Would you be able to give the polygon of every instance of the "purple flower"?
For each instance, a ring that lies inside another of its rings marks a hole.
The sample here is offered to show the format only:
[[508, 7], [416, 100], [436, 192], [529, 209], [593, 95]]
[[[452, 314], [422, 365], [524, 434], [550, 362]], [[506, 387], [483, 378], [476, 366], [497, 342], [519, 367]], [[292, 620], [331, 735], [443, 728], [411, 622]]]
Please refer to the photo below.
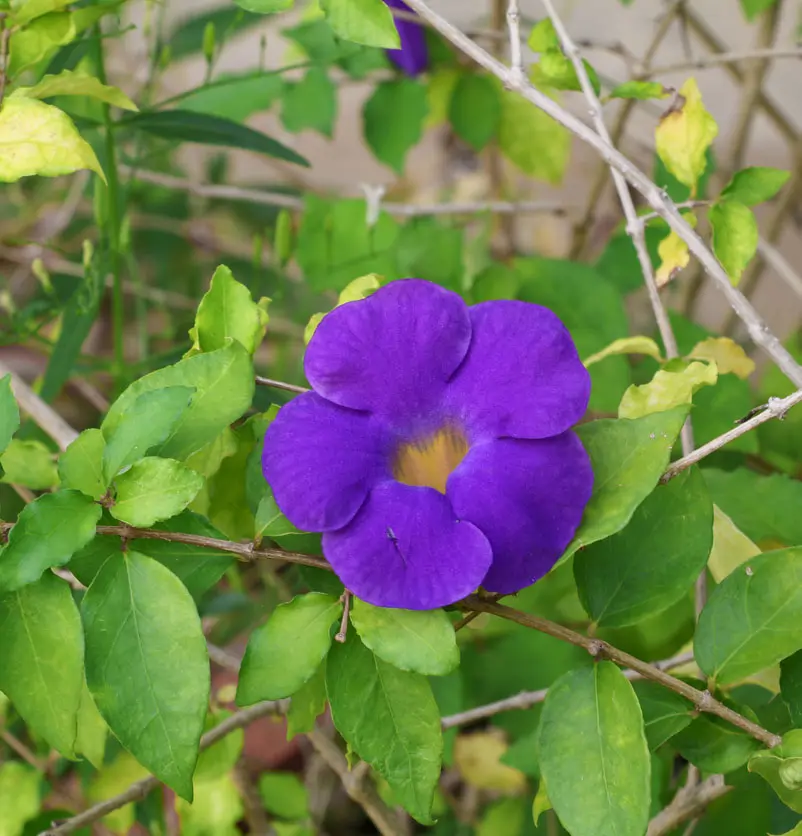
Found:
[[307, 349], [304, 369], [313, 389], [282, 407], [266, 434], [262, 467], [280, 508], [299, 529], [323, 532], [323, 552], [346, 587], [373, 605], [412, 609], [430, 609], [451, 604], [481, 587], [493, 592], [512, 593], [532, 584], [551, 569], [576, 531], [591, 492], [593, 476], [587, 454], [571, 428], [586, 412], [591, 382], [566, 328], [550, 309], [519, 301], [490, 301], [468, 307], [458, 295], [426, 281], [409, 279], [393, 281], [366, 299], [346, 304], [325, 315]]
[[[426, 70], [428, 66], [428, 50], [426, 42], [424, 28], [419, 24], [406, 20], [395, 18], [395, 22], [401, 43], [401, 48], [397, 50], [386, 50], [388, 56], [402, 71], [411, 76], [417, 76]], [[391, 8], [411, 13], [409, 7], [401, 0], [384, 0], [385, 4]]]

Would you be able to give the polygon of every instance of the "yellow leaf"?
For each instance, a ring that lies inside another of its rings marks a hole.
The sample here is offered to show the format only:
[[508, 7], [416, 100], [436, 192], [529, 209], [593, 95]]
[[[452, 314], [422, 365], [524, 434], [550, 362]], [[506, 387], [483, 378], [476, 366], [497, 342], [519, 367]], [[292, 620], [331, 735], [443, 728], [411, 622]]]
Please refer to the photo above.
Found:
[[698, 86], [694, 78], [689, 78], [680, 89], [677, 101], [662, 118], [655, 132], [656, 150], [668, 171], [681, 182], [694, 191], [697, 183], [705, 168], [706, 162], [705, 154], [718, 132], [718, 126], [713, 118], [704, 107]]
[[696, 345], [689, 356], [694, 359], [709, 360], [715, 363], [720, 374], [732, 373], [742, 379], [748, 378], [755, 371], [755, 363], [748, 356], [742, 347], [731, 339], [724, 337], [712, 337], [701, 342]]
[[459, 735], [454, 744], [454, 763], [465, 782], [478, 789], [499, 792], [509, 795], [518, 794], [526, 788], [526, 777], [521, 771], [500, 762], [500, 758], [507, 751], [508, 746], [500, 732], [491, 729], [491, 731]]
[[[376, 274], [367, 274], [350, 282], [339, 295], [336, 308], [349, 302], [361, 300], [370, 295], [381, 286], [381, 277]], [[305, 328], [304, 335], [304, 341], [307, 346], [326, 313], [316, 313], [310, 319]]]
[[137, 106], [118, 88], [101, 83], [96, 77], [83, 72], [74, 72], [67, 69], [56, 75], [46, 75], [35, 85], [31, 87], [21, 87], [14, 90], [10, 98], [23, 97], [37, 99], [44, 99], [56, 96], [89, 96], [117, 107], [128, 110], [137, 111]]
[[693, 394], [704, 385], [714, 385], [717, 381], [718, 374], [715, 363], [692, 362], [677, 370], [659, 370], [648, 384], [632, 385], [626, 390], [619, 406], [619, 418], [637, 418], [651, 413], [664, 411], [679, 405], [691, 403]]
[[[687, 266], [690, 260], [690, 256], [687, 244], [673, 231], [658, 244], [658, 252], [661, 262], [656, 274], [656, 280], [658, 287], [662, 287], [674, 278], [681, 270]], [[683, 217], [695, 229], [697, 221], [696, 216], [692, 213], [683, 213]]]
[[60, 109], [33, 99], [12, 96], [5, 101], [0, 112], [0, 182], [13, 182], [30, 175], [56, 176], [70, 173], [83, 169], [95, 171], [105, 181], [105, 176], [93, 149], [80, 135], [71, 119]]
[[761, 549], [735, 525], [729, 516], [724, 513], [718, 506], [714, 505], [713, 543], [708, 562], [708, 566], [715, 581], [719, 583], [733, 571], [747, 561], [761, 553]]
[[431, 72], [427, 86], [428, 113], [424, 125], [426, 129], [436, 128], [448, 121], [449, 108], [453, 92], [460, 77], [459, 71], [453, 68], [443, 67]]
[[587, 358], [583, 361], [586, 368], [609, 356], [625, 354], [641, 354], [649, 356], [662, 363], [662, 355], [659, 347], [653, 339], [643, 336], [635, 336], [626, 338], [617, 339], [605, 348]]

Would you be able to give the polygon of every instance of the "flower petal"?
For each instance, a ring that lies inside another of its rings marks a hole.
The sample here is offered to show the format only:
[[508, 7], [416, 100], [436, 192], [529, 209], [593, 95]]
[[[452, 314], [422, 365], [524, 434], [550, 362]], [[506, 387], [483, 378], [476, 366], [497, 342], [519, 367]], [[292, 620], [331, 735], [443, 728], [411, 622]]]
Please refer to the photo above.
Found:
[[[403, 71], [410, 76], [417, 76], [428, 68], [428, 49], [423, 26], [412, 21], [395, 18], [395, 23], [401, 42], [401, 50], [386, 50], [388, 57]], [[401, 0], [384, 0], [385, 4], [391, 8], [397, 9], [411, 13], [411, 9]]]
[[593, 485], [593, 474], [588, 456], [575, 433], [567, 432], [553, 438], [538, 440], [500, 439], [475, 446], [448, 480], [447, 494], [459, 518], [473, 523], [486, 535], [493, 549], [493, 564], [481, 585], [489, 591], [508, 594], [530, 585], [547, 573], [563, 553], [579, 525]]
[[471, 345], [465, 361], [449, 385], [447, 400], [449, 411], [462, 422], [473, 440], [507, 436], [523, 438], [544, 438], [562, 433], [576, 423], [585, 413], [590, 395], [590, 376], [581, 361], [569, 332], [556, 315], [545, 307], [520, 301], [500, 300], [481, 303], [470, 308], [472, 327]]
[[373, 485], [391, 476], [389, 468], [391, 443], [379, 424], [369, 415], [332, 404], [314, 393], [304, 393], [281, 408], [265, 434], [262, 462], [264, 475], [270, 485], [279, 508], [296, 527], [308, 531], [325, 531], [346, 525], [354, 517]]
[[465, 357], [470, 340], [471, 328], [467, 307], [458, 295], [435, 284], [417, 279], [406, 279], [389, 283], [364, 300], [344, 304], [327, 314], [320, 323], [306, 351], [304, 371], [314, 390], [327, 399], [343, 406], [372, 412], [408, 432], [412, 429], [427, 430], [429, 426], [411, 427], [410, 422], [427, 423], [433, 406], [441, 400], [447, 381]]
[[432, 489], [387, 482], [373, 488], [367, 501], [350, 524], [342, 529], [324, 534], [322, 550], [344, 585], [360, 598], [376, 606], [423, 610], [448, 605], [477, 590], [492, 560], [490, 545], [485, 536], [471, 523], [458, 521], [447, 497]]

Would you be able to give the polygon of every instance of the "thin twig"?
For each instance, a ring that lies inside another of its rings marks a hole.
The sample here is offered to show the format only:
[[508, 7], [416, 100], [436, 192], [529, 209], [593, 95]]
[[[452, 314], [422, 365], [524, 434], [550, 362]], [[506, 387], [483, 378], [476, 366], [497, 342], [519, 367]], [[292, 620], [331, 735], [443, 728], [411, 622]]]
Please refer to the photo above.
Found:
[[700, 711], [716, 715], [769, 747], [779, 745], [781, 738], [734, 711], [713, 697], [709, 691], [701, 691], [645, 662], [603, 641], [585, 636], [559, 624], [497, 603], [488, 601], [476, 595], [467, 597], [461, 604], [467, 610], [486, 612], [536, 630], [585, 649], [596, 659], [608, 659], [624, 667], [630, 668], [649, 680], [655, 682], [687, 699]]
[[681, 73], [721, 66], [725, 64], [736, 64], [761, 59], [773, 60], [786, 59], [802, 59], [802, 48], [784, 48], [766, 47], [749, 50], [715, 53], [689, 61], [657, 66], [646, 69], [638, 74], [639, 79], [645, 79], [668, 74]]
[[347, 632], [350, 614], [352, 599], [352, 594], [349, 589], [345, 589], [340, 599], [343, 605], [343, 609], [340, 627], [334, 638], [338, 643], [345, 643], [347, 639]]
[[791, 290], [802, 300], [802, 276], [796, 272], [790, 263], [774, 244], [765, 239], [761, 238], [758, 244], [758, 252], [766, 262], [780, 277]]
[[46, 762], [41, 759], [24, 744], [5, 728], [0, 729], [0, 737], [11, 749], [31, 766], [38, 771], [44, 773], [46, 770]]
[[256, 375], [255, 380], [256, 384], [281, 390], [296, 393], [304, 393], [310, 391], [309, 388]]
[[510, 70], [515, 83], [523, 83], [525, 76], [524, 71], [521, 45], [520, 16], [519, 4], [518, 0], [509, 0], [506, 16], [509, 36], [510, 52]]
[[663, 836], [672, 832], [682, 823], [697, 816], [705, 810], [711, 803], [729, 792], [733, 788], [725, 784], [723, 776], [715, 775], [696, 785], [691, 787], [684, 786], [676, 795], [670, 804], [656, 815], [650, 822], [647, 832], [647, 836]]

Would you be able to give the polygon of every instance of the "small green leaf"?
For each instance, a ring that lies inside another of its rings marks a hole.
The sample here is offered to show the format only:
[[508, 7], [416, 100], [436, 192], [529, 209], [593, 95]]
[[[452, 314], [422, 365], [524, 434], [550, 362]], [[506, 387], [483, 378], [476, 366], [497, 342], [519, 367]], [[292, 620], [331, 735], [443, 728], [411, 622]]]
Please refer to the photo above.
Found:
[[453, 92], [450, 101], [448, 116], [455, 133], [476, 151], [480, 151], [493, 139], [496, 134], [501, 116], [501, 101], [499, 88], [496, 82], [487, 76], [474, 73], [461, 74]]
[[[710, 715], [701, 715], [671, 739], [672, 745], [685, 759], [705, 772], [726, 774], [741, 768], [755, 751], [761, 748], [761, 744], [749, 735], [717, 717]], [[725, 704], [756, 722], [758, 718], [746, 707], [725, 699]]]
[[242, 74], [223, 74], [212, 83], [198, 87], [180, 98], [182, 109], [203, 113], [239, 122], [243, 122], [254, 114], [268, 110], [281, 95], [284, 89], [284, 82], [280, 74], [269, 75], [250, 71]]
[[327, 15], [327, 19], [337, 36], [348, 41], [388, 49], [398, 49], [401, 45], [391, 12], [382, 0], [322, 0], [321, 4]]
[[11, 376], [7, 375], [0, 380], [0, 455], [5, 450], [19, 426], [20, 422], [19, 410], [11, 388]]
[[650, 750], [655, 750], [689, 725], [693, 719], [693, 706], [681, 697], [669, 691], [657, 683], [643, 680], [633, 683], [633, 687], [640, 704], [644, 719], [645, 733]]
[[594, 473], [593, 493], [585, 511], [583, 519], [573, 541], [566, 550], [563, 560], [582, 547], [603, 539], [619, 531], [629, 522], [635, 510], [654, 489], [669, 462], [671, 452], [687, 415], [687, 407], [678, 407], [671, 410], [634, 420], [623, 419], [594, 421], [577, 427], [576, 431], [590, 457]]
[[119, 741], [138, 761], [183, 798], [192, 799], [192, 779], [209, 699], [210, 675], [205, 640], [195, 605], [180, 581], [159, 563], [135, 552], [107, 561], [83, 598], [82, 608], [86, 645], [86, 678], [98, 709]]
[[68, 585], [51, 573], [47, 573], [37, 582], [0, 597], [0, 632], [3, 638], [0, 644], [0, 689], [7, 695], [30, 728], [66, 757], [74, 757], [79, 707], [83, 685], [83, 641], [80, 617]]
[[736, 173], [722, 192], [720, 197], [727, 198], [751, 206], [767, 201], [776, 195], [789, 179], [791, 175], [789, 171], [767, 167], [748, 167]]
[[269, 813], [282, 819], [295, 820], [300, 820], [308, 818], [308, 792], [301, 778], [294, 773], [286, 772], [266, 772], [259, 778], [259, 793], [266, 809]]
[[70, 4], [70, 0], [14, 0], [11, 4], [12, 12], [11, 19], [16, 26], [22, 27], [29, 23], [33, 20], [54, 11], [58, 11], [63, 9]]
[[56, 96], [88, 96], [116, 107], [127, 110], [138, 111], [137, 106], [118, 88], [101, 83], [96, 77], [80, 72], [69, 70], [64, 70], [57, 75], [46, 75], [35, 85], [31, 87], [19, 87], [14, 90], [9, 98], [24, 97], [34, 99], [46, 99]]
[[61, 110], [34, 99], [10, 96], [4, 103], [0, 115], [0, 182], [12, 182], [31, 175], [58, 176], [84, 169], [92, 170], [105, 180], [105, 175], [91, 146], [81, 137], [69, 116]]
[[351, 615], [351, 619], [364, 644], [381, 659], [402, 670], [411, 671], [430, 676], [444, 676], [459, 666], [459, 652], [453, 627], [444, 610], [416, 611], [375, 607], [359, 599], [354, 599]]
[[75, 744], [76, 754], [83, 756], [98, 770], [103, 769], [108, 726], [99, 713], [92, 697], [85, 682], [83, 683], [77, 719], [77, 732]]
[[714, 580], [719, 583], [733, 571], [746, 562], [761, 553], [760, 549], [748, 538], [718, 506], [714, 505], [713, 544], [708, 563], [708, 567]]
[[715, 253], [734, 285], [738, 284], [744, 270], [756, 253], [759, 239], [758, 227], [754, 214], [748, 206], [734, 200], [727, 199], [717, 203], [710, 208], [708, 216], [713, 232], [713, 248]]
[[143, 458], [149, 451], [165, 442], [188, 407], [195, 391], [192, 387], [174, 386], [144, 392], [137, 397], [113, 429], [104, 432], [105, 448], [102, 458], [104, 479], [106, 485], [124, 468]]
[[725, 578], [714, 590], [700, 617], [694, 641], [694, 653], [700, 669], [721, 684], [732, 683], [774, 664], [802, 648], [802, 548], [790, 548], [757, 556]]
[[560, 41], [552, 21], [550, 17], [544, 17], [534, 25], [527, 40], [527, 44], [532, 51], [536, 53], [544, 53], [554, 49], [560, 49]]
[[313, 675], [292, 696], [289, 710], [287, 714], [287, 737], [289, 741], [297, 735], [307, 733], [314, 728], [316, 719], [324, 712], [327, 700], [325, 678], [326, 661], [324, 660]]
[[718, 379], [718, 371], [715, 363], [703, 362], [694, 362], [686, 363], [679, 361], [676, 370], [662, 369], [657, 371], [649, 383], [630, 386], [624, 394], [619, 407], [619, 417], [633, 419], [674, 408], [686, 404], [690, 404], [696, 391], [702, 387], [715, 385]]
[[608, 95], [609, 100], [618, 98], [625, 99], [647, 100], [652, 99], [663, 99], [670, 95], [671, 91], [658, 82], [638, 81], [629, 81], [616, 86]]
[[271, 14], [291, 9], [295, 0], [235, 0], [236, 4], [241, 8], [247, 11], [259, 14]]
[[781, 672], [780, 683], [782, 699], [787, 706], [793, 722], [795, 726], [802, 727], [802, 650], [801, 650], [781, 661]]
[[560, 820], [573, 836], [596, 836], [614, 833], [618, 836], [643, 836], [649, 819], [651, 762], [645, 736], [640, 706], [630, 683], [612, 662], [602, 662], [590, 667], [568, 672], [550, 688], [543, 709], [538, 742], [542, 774], [546, 782], [550, 801]]
[[[419, 142], [423, 134], [423, 124], [428, 111], [426, 89], [414, 79], [403, 78], [379, 83], [365, 104], [363, 114], [365, 140], [377, 158], [400, 174], [403, 170], [406, 158], [410, 149]], [[381, 5], [381, 0], [375, 0]]]
[[[539, 62], [531, 67], [531, 77], [536, 86], [563, 90], [582, 91], [582, 86], [572, 61], [558, 49], [551, 49], [542, 54]], [[583, 65], [596, 95], [598, 96], [601, 90], [601, 84], [595, 69], [583, 58]]]
[[[224, 737], [218, 742], [200, 753], [193, 777], [196, 787], [199, 782], [205, 782], [216, 779], [232, 771], [240, 759], [244, 745], [244, 729], [238, 729]], [[209, 712], [204, 723], [204, 732], [211, 731], [232, 715], [230, 711], [218, 709]]]
[[40, 809], [41, 776], [36, 770], [21, 762], [10, 760], [0, 765], [0, 799], [3, 799], [3, 805], [0, 811], [0, 832], [5, 836], [15, 836], [26, 833], [25, 823], [36, 817]]
[[239, 705], [250, 705], [263, 700], [284, 698], [292, 695], [315, 674], [331, 645], [331, 626], [341, 613], [342, 605], [338, 598], [313, 592], [294, 598], [291, 602], [279, 605], [266, 623], [251, 634], [240, 672], [237, 699]]
[[58, 463], [58, 470], [62, 487], [79, 491], [95, 500], [101, 499], [105, 493], [108, 486], [108, 480], [104, 477], [102, 464], [105, 446], [105, 439], [100, 429], [90, 428], [79, 435], [60, 456]]
[[328, 694], [335, 726], [354, 752], [373, 767], [388, 782], [395, 798], [418, 821], [424, 824], [431, 823], [432, 804], [441, 769], [443, 742], [438, 709], [426, 678], [418, 674], [401, 671], [378, 658], [364, 645], [354, 631], [349, 631], [345, 644], [336, 643], [329, 654], [326, 677]]
[[0, 553], [0, 591], [5, 592], [16, 590], [39, 579], [48, 568], [66, 565], [73, 554], [93, 539], [102, 509], [86, 496], [76, 491], [66, 490], [40, 496], [23, 509], [16, 524], [9, 533], [8, 544]]
[[165, 520], [175, 516], [186, 508], [204, 485], [204, 478], [184, 465], [174, 460], [155, 457], [147, 457], [134, 463], [131, 468], [118, 476], [114, 482], [115, 500], [110, 511], [115, 518], [136, 527], [146, 528], [159, 520]]
[[740, 0], [741, 6], [747, 19], [751, 22], [761, 13], [772, 7], [778, 0]]
[[282, 99], [282, 123], [287, 130], [293, 133], [298, 133], [307, 129], [314, 130], [328, 138], [332, 138], [337, 111], [337, 89], [324, 67], [311, 67], [299, 82], [286, 84]]
[[798, 813], [802, 813], [802, 730], [794, 729], [784, 735], [781, 744], [770, 750], [757, 751], [749, 760], [748, 769], [762, 776], [769, 784], [785, 805]]
[[595, 353], [583, 361], [584, 365], [588, 367], [610, 356], [625, 354], [640, 354], [652, 357], [659, 362], [663, 361], [661, 349], [653, 339], [641, 336], [619, 338], [600, 351]]
[[4, 453], [0, 457], [0, 466], [2, 474], [2, 482], [21, 485], [36, 490], [47, 490], [58, 486], [59, 478], [57, 466], [52, 453], [45, 445], [38, 441], [25, 441], [15, 438], [10, 441]]
[[68, 44], [76, 38], [78, 31], [75, 15], [67, 12], [52, 12], [39, 17], [12, 34], [10, 41], [10, 57], [7, 71], [10, 78], [14, 78], [23, 70], [44, 60], [55, 53], [59, 47]]

